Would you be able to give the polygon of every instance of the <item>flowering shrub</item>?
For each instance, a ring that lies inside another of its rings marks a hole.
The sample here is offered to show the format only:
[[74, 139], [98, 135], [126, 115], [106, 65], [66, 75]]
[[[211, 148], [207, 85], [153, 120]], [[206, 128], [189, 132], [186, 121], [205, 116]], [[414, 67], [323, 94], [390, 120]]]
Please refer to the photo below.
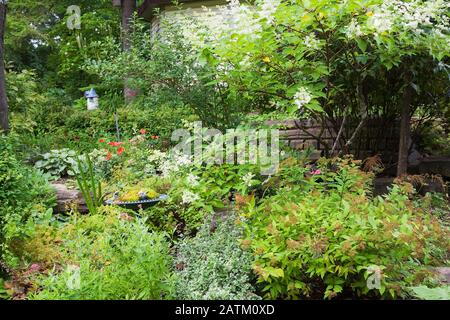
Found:
[[[84, 67], [88, 72], [97, 76], [101, 79], [101, 85], [115, 91], [119, 95], [122, 90], [124, 77], [128, 79], [128, 85], [140, 93], [136, 98], [136, 104], [141, 105], [148, 109], [153, 109], [155, 105], [165, 105], [166, 110], [169, 114], [178, 107], [184, 111], [178, 111], [188, 118], [191, 113], [200, 118], [206, 124], [218, 127], [236, 123], [242, 110], [242, 105], [238, 96], [223, 94], [223, 86], [219, 85], [212, 87], [204, 85], [213, 79], [213, 74], [208, 65], [198, 62], [198, 47], [193, 46], [183, 34], [183, 28], [176, 19], [167, 19], [163, 16], [159, 19], [160, 27], [158, 33], [153, 33], [148, 30], [148, 23], [139, 21], [133, 21], [133, 32], [130, 39], [135, 49], [130, 51], [123, 51], [118, 39], [106, 38], [100, 43], [92, 44], [101, 47], [101, 54], [97, 56], [95, 60], [88, 61]], [[165, 128], [175, 128], [174, 124], [181, 119], [174, 119], [173, 123], [165, 123]], [[160, 127], [160, 123], [156, 123], [154, 127]], [[166, 115], [166, 118], [170, 118], [174, 115]], [[128, 77], [131, 73], [134, 77]]]
[[239, 165], [223, 164], [225, 165], [191, 166], [190, 173], [179, 173], [177, 181], [173, 183], [171, 188], [168, 193], [170, 197], [169, 203], [173, 205], [174, 210], [179, 219], [184, 225], [187, 231], [194, 231], [198, 229], [203, 222], [205, 217], [216, 211], [230, 206], [234, 193], [247, 193], [252, 187], [256, 187], [260, 182], [252, 172], [258, 172], [259, 167], [252, 165]]
[[[360, 171], [355, 164], [344, 160], [337, 165], [325, 164], [313, 174], [296, 174], [297, 167], [291, 167], [298, 182], [279, 185], [276, 194], [264, 199], [258, 204], [249, 198], [241, 214], [246, 230], [246, 236], [241, 245], [250, 250], [255, 257], [253, 268], [267, 298], [332, 298], [340, 296], [401, 297], [407, 295], [407, 287], [422, 282], [433, 275], [426, 266], [443, 264], [448, 257], [450, 229], [428, 211], [414, 205], [409, 196], [414, 189], [408, 184], [394, 186], [389, 194], [384, 197], [371, 198], [369, 186], [371, 176]], [[281, 174], [289, 173], [289, 166], [285, 166]]]
[[[258, 112], [276, 111], [277, 118], [283, 115], [309, 117], [320, 119], [329, 118], [333, 124], [344, 116], [353, 122], [363, 122], [367, 117], [383, 115], [387, 117], [398, 117], [404, 88], [412, 88], [414, 97], [413, 107], [422, 113], [445, 118], [449, 66], [446, 60], [450, 55], [449, 46], [450, 36], [448, 31], [449, 17], [448, 2], [443, 0], [423, 1], [360, 0], [338, 1], [321, 0], [305, 1], [265, 0], [256, 1], [253, 8], [233, 0], [228, 3], [229, 15], [214, 11], [208, 12], [209, 20], [204, 24], [211, 32], [200, 33], [195, 41], [202, 49], [202, 61], [214, 69], [216, 76], [215, 84], [222, 84], [228, 94], [238, 96]], [[327, 139], [321, 139], [324, 146], [328, 145]], [[412, 73], [412, 81], [407, 80]]]

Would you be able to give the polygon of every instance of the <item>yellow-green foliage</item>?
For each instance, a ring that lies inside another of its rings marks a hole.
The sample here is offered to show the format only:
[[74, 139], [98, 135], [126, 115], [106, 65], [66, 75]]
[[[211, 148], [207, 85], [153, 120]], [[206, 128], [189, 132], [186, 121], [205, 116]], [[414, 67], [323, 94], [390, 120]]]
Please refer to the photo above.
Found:
[[[359, 170], [354, 162], [335, 159], [332, 166], [329, 162], [321, 162], [320, 173], [304, 178], [296, 174], [297, 167], [283, 167], [278, 174], [299, 179], [297, 183], [278, 188], [277, 193], [258, 203], [249, 200], [246, 209], [241, 211], [242, 221], [246, 228], [246, 236], [241, 245], [254, 255], [253, 269], [258, 278], [266, 297], [271, 299], [330, 298], [347, 295], [351, 292], [355, 296], [394, 298], [404, 297], [407, 288], [429, 280], [429, 267], [445, 265], [450, 245], [450, 230], [444, 223], [421, 206], [421, 202], [415, 203], [409, 199], [414, 191], [412, 185], [405, 183], [394, 186], [387, 196], [373, 198], [367, 188], [371, 176]], [[377, 286], [372, 284], [376, 276]]]
[[138, 201], [139, 199], [139, 191], [137, 188], [136, 190], [132, 190], [127, 192], [124, 194], [120, 196], [120, 200], [124, 202], [131, 202]]
[[154, 199], [158, 197], [159, 197], [159, 195], [156, 191], [152, 190], [148, 190], [146, 194], [149, 199]]
[[[150, 232], [143, 219], [130, 219], [124, 215], [122, 209], [114, 206], [101, 206], [98, 214], [77, 216], [72, 216], [68, 223], [58, 228], [59, 242], [58, 251], [61, 257], [57, 266], [37, 279], [36, 287], [41, 290], [29, 294], [27, 299], [60, 300], [86, 300], [159, 299], [170, 298], [173, 294], [173, 276], [171, 271], [172, 259], [169, 253], [169, 245], [163, 233]], [[73, 275], [71, 268], [78, 268], [81, 280], [81, 288], [71, 288], [66, 285]]]
[[17, 239], [11, 243], [11, 250], [20, 260], [22, 262], [26, 264], [31, 263], [38, 263], [45, 268], [51, 268], [56, 264], [61, 263], [63, 259], [60, 251], [60, 247], [62, 240], [59, 230], [52, 226], [48, 225], [37, 225], [32, 235], [23, 239]]
[[122, 195], [121, 195], [119, 199], [124, 202], [133, 202], [141, 200], [139, 194], [141, 193], [145, 193], [149, 199], [153, 199], [159, 197], [159, 193], [152, 189], [144, 189], [140, 187], [142, 186], [137, 186], [132, 188], [124, 191], [126, 192]]

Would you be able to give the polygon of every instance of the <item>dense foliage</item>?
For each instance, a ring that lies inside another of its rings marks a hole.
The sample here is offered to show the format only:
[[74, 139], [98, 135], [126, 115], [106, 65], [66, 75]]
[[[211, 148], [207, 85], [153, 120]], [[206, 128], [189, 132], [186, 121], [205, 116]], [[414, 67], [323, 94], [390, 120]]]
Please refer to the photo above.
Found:
[[[58, 244], [64, 248], [57, 248], [61, 255], [59, 259], [60, 265], [58, 269], [54, 269], [48, 276], [38, 279], [37, 284], [45, 289], [30, 297], [34, 299], [156, 299], [169, 298], [172, 293], [171, 259], [167, 242], [162, 234], [150, 233], [142, 221], [129, 221], [125, 219], [118, 219], [118, 211], [110, 210], [102, 214], [75, 218], [73, 222], [55, 231], [51, 229], [46, 232], [57, 232]], [[80, 283], [79, 287], [70, 287], [68, 283], [76, 270], [78, 274]], [[29, 241], [43, 241], [33, 238]]]
[[[350, 161], [344, 161], [333, 171], [321, 166], [321, 173], [286, 186], [275, 195], [267, 198], [257, 205], [251, 200], [243, 215], [248, 220], [247, 238], [241, 243], [255, 254], [256, 260], [253, 267], [264, 287], [267, 297], [280, 298], [320, 297], [331, 298], [352, 292], [357, 295], [404, 297], [406, 287], [424, 280], [427, 275], [427, 266], [434, 265], [447, 258], [449, 242], [449, 230], [424, 206], [416, 208], [407, 196], [414, 190], [410, 184], [397, 185], [384, 197], [370, 198], [370, 176], [362, 172]], [[375, 273], [379, 275], [379, 287], [373, 288], [368, 287], [368, 277]], [[281, 170], [290, 172], [288, 167]]]
[[[49, 0], [44, 2], [9, 0], [5, 49], [7, 93], [12, 130], [0, 133], [0, 299], [232, 299], [448, 299], [448, 288], [442, 285], [434, 269], [450, 263], [449, 197], [445, 177], [430, 174], [398, 176], [383, 195], [375, 196], [374, 178], [389, 174], [377, 153], [363, 161], [346, 154], [368, 118], [379, 117], [385, 121], [398, 121], [406, 93], [411, 92], [410, 114], [413, 131], [411, 148], [433, 155], [448, 155], [450, 131], [449, 126], [449, 4], [443, 0], [259, 0], [249, 3], [231, 0], [220, 10], [174, 11], [170, 14], [156, 14], [152, 25], [134, 15], [128, 35], [121, 32], [118, 10], [108, 1], [75, 1], [81, 7], [81, 30], [67, 28], [70, 1]], [[313, 158], [312, 147], [298, 151], [281, 142], [279, 153], [274, 144], [268, 147], [280, 163], [269, 175], [265, 155], [254, 156], [256, 146], [233, 135], [243, 131], [248, 139], [255, 129], [273, 128], [265, 120], [300, 119], [317, 120], [323, 126], [313, 142], [325, 146], [321, 157]], [[76, 194], [72, 200], [55, 206], [54, 182]], [[94, 87], [99, 95], [99, 109], [87, 110], [83, 91]], [[171, 137], [177, 128], [189, 135], [182, 150]], [[215, 139], [210, 135], [211, 127], [223, 130]], [[123, 47], [124, 36], [131, 42], [130, 50]], [[329, 155], [339, 144], [340, 156]], [[202, 150], [201, 160], [189, 152]], [[336, 140], [330, 136], [332, 129], [340, 135]], [[133, 96], [124, 97], [125, 86]], [[229, 140], [236, 150], [227, 150]]]
[[1, 188], [0, 197], [0, 259], [5, 259], [8, 255], [8, 246], [10, 241], [17, 237], [23, 236], [23, 234], [31, 217], [52, 206], [54, 202], [54, 196], [46, 178], [41, 173], [23, 165], [20, 161], [14, 154], [13, 142], [6, 137], [0, 136], [0, 184]]

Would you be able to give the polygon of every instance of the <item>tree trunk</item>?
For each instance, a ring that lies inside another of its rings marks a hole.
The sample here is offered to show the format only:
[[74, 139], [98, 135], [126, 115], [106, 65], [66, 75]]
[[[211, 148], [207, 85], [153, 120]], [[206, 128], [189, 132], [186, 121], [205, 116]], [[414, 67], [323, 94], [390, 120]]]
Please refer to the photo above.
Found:
[[8, 110], [8, 105], [6, 93], [5, 66], [4, 63], [4, 38], [6, 19], [7, 6], [5, 0], [0, 0], [0, 129], [8, 133], [9, 129]]
[[[123, 50], [128, 52], [131, 48], [131, 41], [130, 37], [132, 30], [131, 20], [136, 9], [136, 0], [122, 0], [122, 14]], [[124, 81], [125, 82], [124, 89], [124, 96], [126, 103], [132, 102], [137, 93], [136, 91], [129, 87], [127, 83], [129, 80], [129, 78], [125, 78]]]
[[411, 123], [411, 107], [413, 95], [413, 89], [411, 86], [412, 78], [412, 74], [409, 70], [405, 75], [405, 88], [403, 94], [401, 114], [400, 127], [400, 136], [399, 149], [397, 171], [397, 176], [399, 177], [407, 174], [408, 160], [409, 151], [411, 136]]
[[134, 0], [122, 0], [122, 17], [123, 39], [123, 48], [125, 51], [129, 51], [131, 47], [130, 38], [131, 30], [132, 32], [131, 20], [135, 11], [136, 11], [136, 1]]

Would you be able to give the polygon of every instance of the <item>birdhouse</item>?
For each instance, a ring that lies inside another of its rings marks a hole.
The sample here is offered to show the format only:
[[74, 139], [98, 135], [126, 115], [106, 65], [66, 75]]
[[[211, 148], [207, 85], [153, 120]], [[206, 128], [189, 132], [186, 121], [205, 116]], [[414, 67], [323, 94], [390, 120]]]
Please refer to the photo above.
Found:
[[112, 3], [113, 1], [113, 6], [117, 7], [121, 7], [121, 4], [122, 0], [113, 0]]
[[98, 96], [95, 90], [95, 89], [92, 88], [91, 90], [85, 92], [85, 96], [87, 100], [87, 109], [90, 110], [94, 110], [98, 109], [99, 104], [98, 100]]

